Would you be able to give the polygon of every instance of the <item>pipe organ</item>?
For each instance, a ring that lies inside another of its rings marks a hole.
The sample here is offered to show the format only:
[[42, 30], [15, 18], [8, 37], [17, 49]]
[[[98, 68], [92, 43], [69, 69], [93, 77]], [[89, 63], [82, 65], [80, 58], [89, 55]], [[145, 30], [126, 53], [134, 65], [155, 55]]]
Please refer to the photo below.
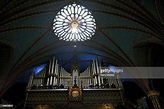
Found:
[[58, 64], [58, 60], [56, 60], [54, 56], [47, 64], [45, 68], [44, 68], [38, 73], [37, 74], [33, 73], [31, 74], [27, 88], [27, 94], [25, 102], [25, 107], [30, 106], [35, 109], [36, 105], [40, 104], [43, 105], [49, 105], [58, 106], [59, 104], [66, 105], [67, 108], [68, 102], [72, 103], [76, 102], [84, 104], [89, 104], [96, 103], [100, 104], [105, 103], [109, 103], [113, 105], [114, 107], [118, 105], [122, 105], [123, 104], [122, 95], [122, 85], [121, 81], [119, 77], [119, 73], [107, 72], [102, 71], [101, 63], [98, 59], [98, 58], [92, 62], [92, 63], [87, 69], [80, 73], [80, 69], [77, 66], [73, 67], [72, 71], [71, 72], [67, 72], [63, 67]]
[[122, 87], [122, 84], [119, 78], [119, 74], [117, 73], [113, 73], [107, 74], [107, 72], [103, 72], [103, 74], [102, 75], [100, 63], [98, 59], [94, 60], [93, 61], [92, 65], [89, 66], [86, 70], [81, 73], [79, 73], [79, 70], [76, 66], [72, 71], [71, 73], [67, 72], [63, 67], [59, 66], [58, 61], [53, 58], [49, 63], [47, 67], [42, 70], [37, 74], [32, 74], [30, 77], [28, 85], [28, 88], [36, 88], [40, 87], [45, 88], [67, 88], [73, 86], [74, 82], [74, 79], [77, 78], [77, 82], [76, 83], [77, 85], [82, 87], [83, 88], [107, 88]]

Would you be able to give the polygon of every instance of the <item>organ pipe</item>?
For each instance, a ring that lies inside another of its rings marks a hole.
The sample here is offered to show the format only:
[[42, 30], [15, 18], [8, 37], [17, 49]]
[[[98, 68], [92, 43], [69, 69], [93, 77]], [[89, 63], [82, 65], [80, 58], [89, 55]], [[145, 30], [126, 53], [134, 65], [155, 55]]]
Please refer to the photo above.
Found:
[[50, 79], [49, 75], [51, 71], [51, 61], [50, 59], [49, 68], [47, 81], [47, 87], [50, 83]]
[[27, 89], [28, 88], [30, 88], [32, 84], [33, 80], [33, 74], [31, 74], [29, 80]]
[[49, 86], [49, 78], [47, 78], [47, 86]]
[[54, 64], [55, 58], [53, 57], [51, 70], [50, 75], [50, 85], [53, 85], [53, 76], [52, 76], [54, 72], [53, 73], [54, 69]]
[[96, 58], [96, 63], [95, 61], [96, 67], [96, 69], [98, 80], [99, 87], [101, 84], [100, 71], [99, 62], [98, 63], [98, 58]]

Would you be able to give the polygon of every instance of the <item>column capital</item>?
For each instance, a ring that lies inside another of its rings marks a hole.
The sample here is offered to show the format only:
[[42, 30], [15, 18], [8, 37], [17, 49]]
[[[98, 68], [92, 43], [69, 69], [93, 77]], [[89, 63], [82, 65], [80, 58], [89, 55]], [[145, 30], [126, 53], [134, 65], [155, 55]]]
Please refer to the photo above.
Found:
[[158, 97], [160, 93], [159, 92], [155, 90], [152, 90], [148, 92], [147, 96], [150, 97]]

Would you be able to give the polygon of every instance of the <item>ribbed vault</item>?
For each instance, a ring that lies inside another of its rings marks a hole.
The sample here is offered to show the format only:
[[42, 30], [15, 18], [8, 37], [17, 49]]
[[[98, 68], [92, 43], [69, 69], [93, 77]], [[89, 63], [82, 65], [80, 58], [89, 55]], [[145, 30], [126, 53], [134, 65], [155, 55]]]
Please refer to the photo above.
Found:
[[[15, 48], [10, 59], [10, 62], [6, 68], [3, 72], [1, 72], [5, 79], [1, 79], [0, 90], [3, 92], [8, 88], [10, 84], [16, 77], [18, 75], [30, 68], [43, 63], [49, 60], [54, 56], [58, 59], [63, 67], [69, 71], [68, 67], [72, 60], [73, 60], [76, 56], [81, 66], [81, 70], [83, 70], [91, 64], [93, 59], [98, 58], [104, 62], [110, 65], [121, 66], [139, 66], [136, 61], [136, 56], [133, 47], [140, 43], [145, 43], [151, 41], [154, 43], [163, 43], [164, 39], [163, 11], [161, 5], [163, 0], [125, 0], [81, 0], [43, 0], [39, 1], [27, 0], [1, 0], [0, 13], [0, 46], [2, 42], [6, 42]], [[94, 36], [89, 40], [81, 42], [68, 42], [60, 40], [58, 38], [54, 33], [52, 27], [54, 18], [58, 11], [65, 6], [74, 2], [83, 6], [84, 6], [91, 11], [96, 21], [96, 32]], [[142, 80], [138, 80], [143, 89], [150, 90], [147, 82]], [[0, 67], [4, 67], [0, 63]]]

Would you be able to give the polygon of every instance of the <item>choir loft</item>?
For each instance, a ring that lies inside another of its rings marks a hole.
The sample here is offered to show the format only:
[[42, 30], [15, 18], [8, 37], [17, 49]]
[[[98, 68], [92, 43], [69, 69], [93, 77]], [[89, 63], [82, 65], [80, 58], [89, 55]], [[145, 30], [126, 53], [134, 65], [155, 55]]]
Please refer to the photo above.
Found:
[[101, 76], [101, 71], [100, 73], [101, 67], [100, 62], [97, 58], [95, 61], [94, 59], [92, 64], [85, 70], [81, 73], [80, 72], [80, 68], [77, 66], [73, 66], [71, 72], [68, 72], [63, 69], [58, 63], [58, 61], [53, 58], [46, 67], [36, 74], [34, 73], [31, 74], [27, 88], [27, 92], [25, 104], [24, 103], [25, 107], [32, 107], [33, 109], [37, 108], [41, 106], [43, 107], [45, 106], [50, 109], [59, 108], [68, 108], [72, 109], [77, 108], [84, 108], [84, 107], [89, 109], [96, 108], [95, 106], [102, 107], [108, 105], [107, 107], [111, 109], [114, 109], [114, 107], [122, 106], [124, 104], [123, 99], [123, 87], [119, 77], [119, 72], [117, 73], [109, 72], [111, 73], [105, 72], [102, 73], [105, 74], [110, 74], [112, 75], [105, 76]]

